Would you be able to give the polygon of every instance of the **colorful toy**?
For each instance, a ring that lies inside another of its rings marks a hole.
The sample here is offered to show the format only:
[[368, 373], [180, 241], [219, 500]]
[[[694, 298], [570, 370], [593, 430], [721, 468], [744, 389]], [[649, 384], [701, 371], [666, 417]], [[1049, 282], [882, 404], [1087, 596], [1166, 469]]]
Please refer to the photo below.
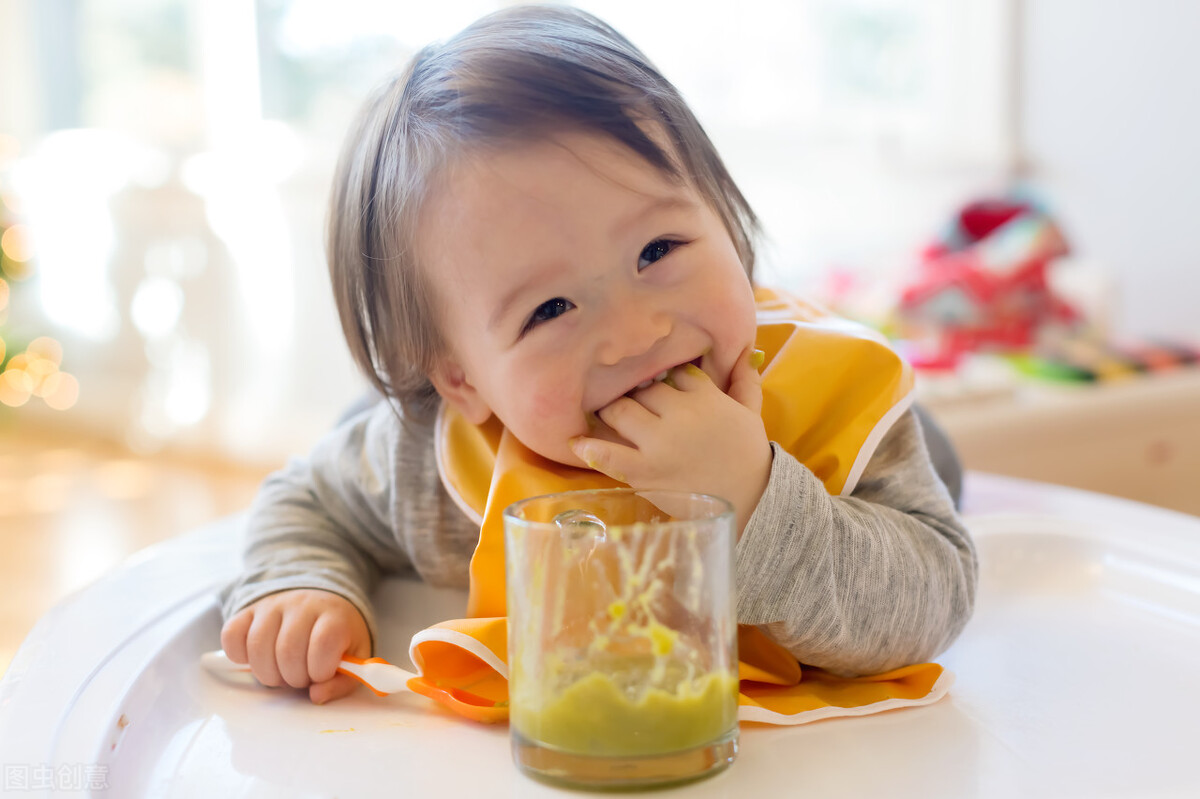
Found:
[[1056, 222], [1033, 201], [1015, 198], [984, 199], [969, 204], [957, 214], [946, 231], [925, 249], [919, 269], [910, 283], [903, 289], [895, 315], [895, 333], [909, 343], [909, 358], [920, 368], [953, 368], [965, 353], [980, 351], [1010, 352], [1028, 350], [1048, 328], [1070, 329], [1082, 322], [1078, 311], [1051, 291], [1046, 277], [1053, 260], [1068, 253], [1068, 246]]

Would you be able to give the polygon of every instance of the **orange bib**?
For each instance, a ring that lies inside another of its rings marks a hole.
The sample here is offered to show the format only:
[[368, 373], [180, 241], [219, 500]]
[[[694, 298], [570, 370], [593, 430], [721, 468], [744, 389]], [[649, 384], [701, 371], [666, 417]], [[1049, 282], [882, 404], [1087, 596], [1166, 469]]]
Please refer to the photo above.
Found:
[[[769, 438], [807, 466], [833, 495], [849, 495], [880, 440], [911, 403], [913, 380], [911, 370], [878, 334], [781, 292], [757, 288], [758, 329], [756, 346], [767, 355], [762, 369], [763, 421]], [[420, 674], [409, 686], [476, 720], [497, 721], [507, 717], [507, 688], [503, 510], [516, 500], [554, 492], [624, 485], [596, 471], [560, 465], [529, 451], [494, 419], [476, 427], [444, 405], [437, 426], [438, 466], [444, 485], [461, 507], [481, 524], [480, 539], [471, 562], [467, 619], [444, 622], [414, 635], [409, 653]], [[857, 715], [936, 701], [948, 690], [953, 677], [936, 664], [919, 664], [872, 677], [840, 678], [809, 666], [802, 669], [793, 656], [755, 627], [742, 625], [739, 632], [740, 720], [792, 725], [838, 715]], [[457, 699], [464, 691], [492, 701], [491, 707], [468, 704]]]

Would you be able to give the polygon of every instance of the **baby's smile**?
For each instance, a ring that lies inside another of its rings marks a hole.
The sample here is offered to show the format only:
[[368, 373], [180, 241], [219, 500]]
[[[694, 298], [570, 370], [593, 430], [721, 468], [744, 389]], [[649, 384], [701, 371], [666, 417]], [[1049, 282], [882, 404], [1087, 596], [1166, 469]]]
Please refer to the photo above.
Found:
[[653, 377], [652, 379], [641, 382], [633, 389], [625, 394], [627, 396], [633, 393], [634, 391], [646, 388], [656, 382], [661, 382], [666, 379], [670, 371], [669, 369], [661, 372]]
[[699, 355], [689, 361], [683, 362], [662, 370], [650, 378], [641, 381], [617, 398], [626, 397], [631, 397], [638, 391], [648, 388], [655, 383], [666, 381], [675, 370], [686, 366], [692, 366], [700, 370], [703, 356]]

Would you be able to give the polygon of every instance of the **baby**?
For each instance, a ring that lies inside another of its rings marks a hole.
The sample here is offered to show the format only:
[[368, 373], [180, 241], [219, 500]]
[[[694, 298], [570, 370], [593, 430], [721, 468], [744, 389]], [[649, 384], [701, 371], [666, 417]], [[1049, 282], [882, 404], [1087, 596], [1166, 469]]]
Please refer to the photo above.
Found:
[[[222, 647], [266, 685], [305, 688], [314, 703], [346, 695], [357, 683], [334, 672], [342, 655], [370, 656], [376, 631], [368, 597], [379, 574], [409, 571], [436, 585], [464, 586], [481, 524], [441, 453], [446, 420], [506, 432], [547, 469], [589, 469], [639, 489], [678, 489], [724, 496], [737, 510], [738, 622], [755, 625], [805, 663], [848, 674], [873, 673], [934, 657], [956, 637], [971, 613], [976, 579], [975, 549], [930, 461], [918, 416], [903, 403], [888, 404], [863, 446], [863, 465], [838, 492], [767, 430], [753, 266], [757, 220], [679, 92], [622, 36], [584, 11], [546, 6], [512, 8], [484, 17], [448, 42], [420, 51], [405, 73], [376, 92], [349, 135], [332, 193], [327, 255], [336, 300], [350, 351], [381, 396], [264, 484], [248, 522], [244, 572], [225, 593]], [[798, 379], [794, 393], [840, 407], [841, 389]], [[818, 363], [829, 353], [817, 336], [802, 360]]]

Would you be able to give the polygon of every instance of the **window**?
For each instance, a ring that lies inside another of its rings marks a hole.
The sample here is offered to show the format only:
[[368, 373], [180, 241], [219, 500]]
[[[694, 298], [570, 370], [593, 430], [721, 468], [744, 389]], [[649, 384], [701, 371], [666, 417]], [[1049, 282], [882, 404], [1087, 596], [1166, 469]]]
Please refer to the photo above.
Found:
[[[14, 46], [0, 48], [0, 70], [15, 102], [0, 113], [0, 133], [14, 134], [21, 147], [0, 176], [34, 235], [38, 313], [58, 333], [83, 385], [78, 413], [115, 422], [144, 447], [170, 441], [244, 457], [268, 457], [303, 448], [363, 386], [346, 356], [324, 274], [322, 234], [329, 178], [344, 129], [367, 91], [428, 41], [449, 35], [499, 4], [493, 0], [441, 3], [388, 0], [265, 0], [212, 3], [195, 0], [21, 0], [4, 5], [0, 20]], [[819, 285], [830, 266], [885, 271], [901, 263], [964, 194], [1007, 175], [1012, 166], [1010, 0], [744, 0], [731, 7], [624, 0], [588, 0], [579, 4], [609, 21], [642, 48], [687, 97], [767, 227], [759, 280], [805, 289]]]

